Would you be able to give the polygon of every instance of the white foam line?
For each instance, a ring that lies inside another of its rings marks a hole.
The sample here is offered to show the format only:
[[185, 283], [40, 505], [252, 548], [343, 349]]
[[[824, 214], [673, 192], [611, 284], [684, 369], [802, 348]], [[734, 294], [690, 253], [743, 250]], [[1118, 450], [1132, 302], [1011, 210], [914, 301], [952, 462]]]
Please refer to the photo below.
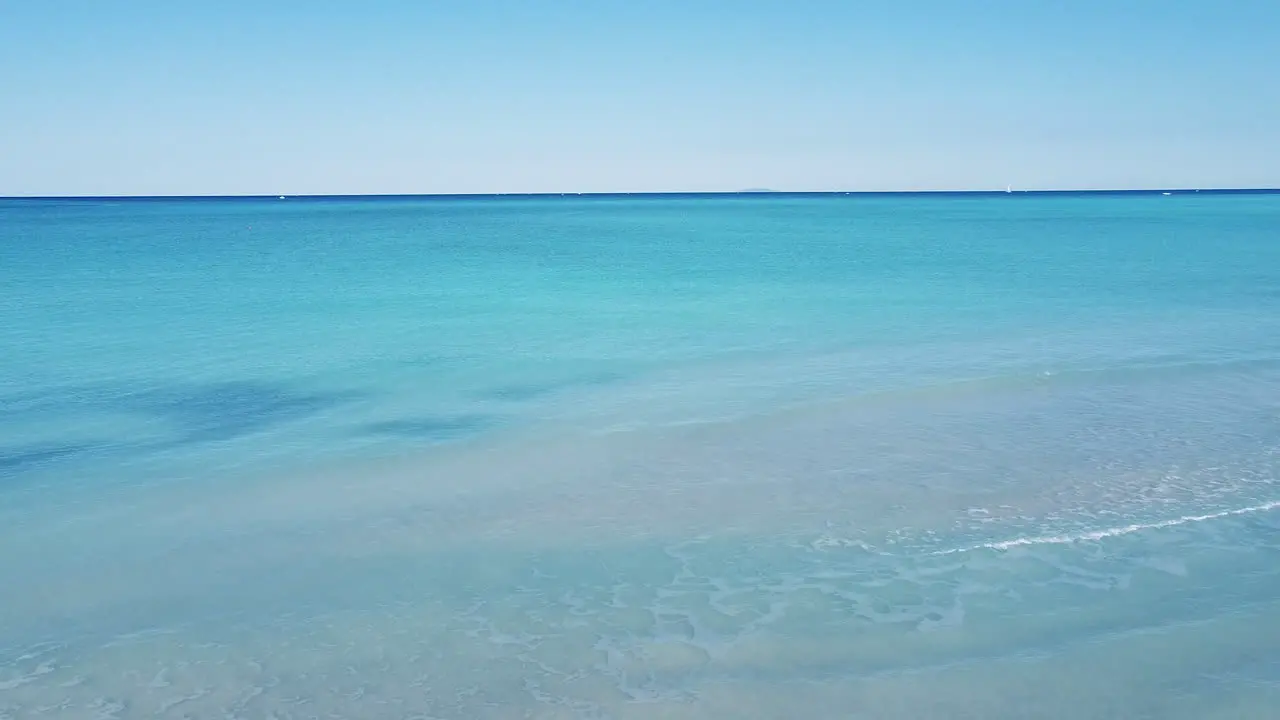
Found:
[[1078, 542], [1095, 541], [1117, 536], [1125, 535], [1145, 530], [1164, 528], [1228, 517], [1271, 511], [1280, 508], [1280, 501], [1273, 501], [1263, 504], [1237, 509], [1201, 515], [1188, 515], [1173, 519], [1150, 523], [1139, 523], [1113, 528], [1099, 530], [1073, 535], [1056, 535], [1018, 538], [1004, 541], [984, 543], [976, 545], [933, 552], [931, 555], [947, 555], [984, 549], [1006, 550], [1020, 546], [1050, 544], [1073, 544]]

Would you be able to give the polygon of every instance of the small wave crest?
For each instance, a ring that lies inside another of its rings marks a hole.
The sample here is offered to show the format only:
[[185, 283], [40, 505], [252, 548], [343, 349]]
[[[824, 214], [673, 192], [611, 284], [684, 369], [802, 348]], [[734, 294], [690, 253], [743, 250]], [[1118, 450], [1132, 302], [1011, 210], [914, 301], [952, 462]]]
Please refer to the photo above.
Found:
[[1165, 528], [1229, 517], [1266, 512], [1280, 508], [1280, 501], [1273, 501], [1265, 503], [1237, 509], [1199, 515], [1188, 515], [1161, 521], [1146, 523], [1137, 523], [1075, 534], [1066, 534], [1025, 537], [1002, 541], [990, 542], [932, 552], [931, 555], [948, 555], [985, 549], [1006, 550], [1021, 546], [1055, 544], [1072, 544], [1080, 542], [1097, 541], [1112, 537], [1126, 535], [1146, 530]]

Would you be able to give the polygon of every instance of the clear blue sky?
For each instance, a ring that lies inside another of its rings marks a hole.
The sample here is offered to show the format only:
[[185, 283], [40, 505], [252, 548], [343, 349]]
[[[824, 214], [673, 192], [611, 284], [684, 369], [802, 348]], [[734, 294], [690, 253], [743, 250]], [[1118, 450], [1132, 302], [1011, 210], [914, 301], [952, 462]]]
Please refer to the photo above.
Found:
[[209, 1], [0, 0], [0, 195], [640, 191], [733, 190], [747, 188], [881, 190], [908, 189], [1280, 186], [1280, 0], [1152, 0], [837, 2], [527, 0]]

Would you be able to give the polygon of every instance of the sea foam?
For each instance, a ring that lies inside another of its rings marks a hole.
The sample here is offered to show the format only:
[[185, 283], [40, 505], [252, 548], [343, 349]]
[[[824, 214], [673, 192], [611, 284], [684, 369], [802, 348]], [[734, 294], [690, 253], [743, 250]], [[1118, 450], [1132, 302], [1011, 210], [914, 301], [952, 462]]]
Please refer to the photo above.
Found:
[[1280, 501], [1272, 501], [1267, 503], [1213, 513], [1193, 515], [1186, 515], [1166, 520], [1146, 523], [1137, 523], [1074, 534], [1061, 534], [1024, 537], [1001, 541], [989, 542], [936, 551], [930, 555], [947, 555], [987, 549], [1007, 550], [1022, 546], [1064, 544], [1071, 544], [1101, 540], [1148, 530], [1165, 528], [1235, 516], [1266, 512], [1280, 508]]

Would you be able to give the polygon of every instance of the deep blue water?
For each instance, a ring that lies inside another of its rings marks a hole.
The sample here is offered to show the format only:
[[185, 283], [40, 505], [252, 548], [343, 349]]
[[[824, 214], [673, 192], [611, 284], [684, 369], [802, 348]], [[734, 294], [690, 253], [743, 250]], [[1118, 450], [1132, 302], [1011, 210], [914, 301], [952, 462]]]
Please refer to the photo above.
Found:
[[1157, 193], [643, 196], [0, 200], [0, 718], [70, 717], [506, 717], [1271, 718], [1280, 696], [1280, 194]]

